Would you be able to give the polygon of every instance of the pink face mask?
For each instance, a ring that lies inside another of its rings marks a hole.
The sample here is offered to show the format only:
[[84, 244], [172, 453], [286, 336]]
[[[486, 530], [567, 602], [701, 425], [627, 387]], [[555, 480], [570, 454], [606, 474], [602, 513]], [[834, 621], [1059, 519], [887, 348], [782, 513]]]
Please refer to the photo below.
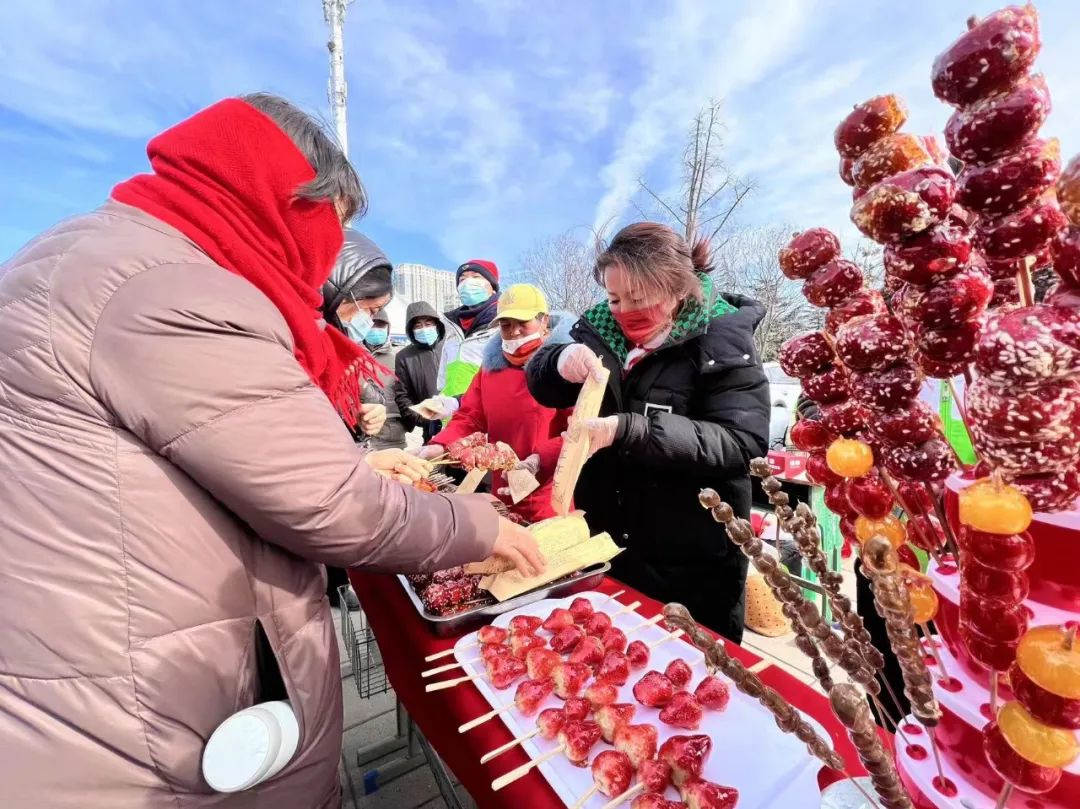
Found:
[[661, 302], [640, 309], [629, 311], [611, 312], [624, 335], [631, 344], [639, 346], [659, 331], [668, 321], [670, 316], [665, 307]]

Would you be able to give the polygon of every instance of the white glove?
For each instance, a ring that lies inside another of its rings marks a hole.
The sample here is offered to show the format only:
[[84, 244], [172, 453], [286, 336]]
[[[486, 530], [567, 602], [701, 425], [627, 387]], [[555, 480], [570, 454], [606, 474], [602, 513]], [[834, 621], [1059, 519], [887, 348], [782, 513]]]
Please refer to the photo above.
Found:
[[449, 419], [460, 408], [460, 403], [457, 398], [440, 394], [427, 401], [432, 404], [432, 409], [437, 411], [437, 417], [443, 419]]
[[590, 349], [582, 344], [572, 343], [563, 349], [559, 354], [556, 367], [558, 372], [562, 378], [569, 382], [577, 384], [584, 383], [590, 374], [599, 382], [602, 377], [603, 365], [598, 356]]
[[607, 416], [587, 419], [571, 428], [567, 433], [563, 433], [564, 438], [575, 438], [580, 435], [582, 430], [587, 432], [589, 439], [589, 452], [590, 456], [601, 449], [611, 446], [615, 440], [618, 424], [618, 416]]

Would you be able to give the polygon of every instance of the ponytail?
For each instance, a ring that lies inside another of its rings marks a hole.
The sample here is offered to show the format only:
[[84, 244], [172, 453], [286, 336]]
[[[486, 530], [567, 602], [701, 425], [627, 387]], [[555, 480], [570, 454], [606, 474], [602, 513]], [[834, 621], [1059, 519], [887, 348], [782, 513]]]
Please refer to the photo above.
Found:
[[708, 274], [714, 269], [711, 260], [711, 250], [709, 240], [704, 238], [695, 241], [691, 249], [690, 257], [694, 270], [699, 273]]

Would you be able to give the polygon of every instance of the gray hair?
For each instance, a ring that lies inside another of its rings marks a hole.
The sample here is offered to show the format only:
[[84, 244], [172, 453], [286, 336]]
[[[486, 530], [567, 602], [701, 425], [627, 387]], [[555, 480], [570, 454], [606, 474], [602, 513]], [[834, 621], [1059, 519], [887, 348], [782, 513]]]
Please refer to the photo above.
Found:
[[317, 120], [285, 99], [269, 93], [254, 93], [241, 96], [241, 100], [268, 116], [284, 132], [303, 154], [316, 174], [314, 179], [297, 189], [297, 196], [306, 200], [340, 202], [344, 205], [344, 222], [356, 216], [363, 216], [368, 208], [366, 193], [356, 172], [341, 149]]

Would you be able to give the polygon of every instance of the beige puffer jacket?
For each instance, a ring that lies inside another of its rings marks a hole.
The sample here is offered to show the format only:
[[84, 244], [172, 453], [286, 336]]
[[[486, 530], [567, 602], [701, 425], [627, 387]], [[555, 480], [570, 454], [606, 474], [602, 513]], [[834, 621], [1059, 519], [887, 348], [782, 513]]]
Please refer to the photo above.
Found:
[[[0, 271], [0, 790], [0, 805], [14, 809], [300, 808], [337, 806], [342, 714], [339, 664], [321, 563], [405, 571], [441, 568], [488, 556], [497, 530], [496, 516], [484, 499], [424, 494], [377, 477], [367, 466], [335, 411], [294, 359], [290, 332], [276, 308], [255, 286], [218, 266], [175, 229], [133, 208], [110, 202], [97, 212], [63, 223], [28, 246]], [[212, 730], [231, 713], [282, 693], [291, 700], [301, 725], [300, 750], [280, 775], [251, 791], [230, 796], [212, 793], [199, 774], [201, 753]]]

